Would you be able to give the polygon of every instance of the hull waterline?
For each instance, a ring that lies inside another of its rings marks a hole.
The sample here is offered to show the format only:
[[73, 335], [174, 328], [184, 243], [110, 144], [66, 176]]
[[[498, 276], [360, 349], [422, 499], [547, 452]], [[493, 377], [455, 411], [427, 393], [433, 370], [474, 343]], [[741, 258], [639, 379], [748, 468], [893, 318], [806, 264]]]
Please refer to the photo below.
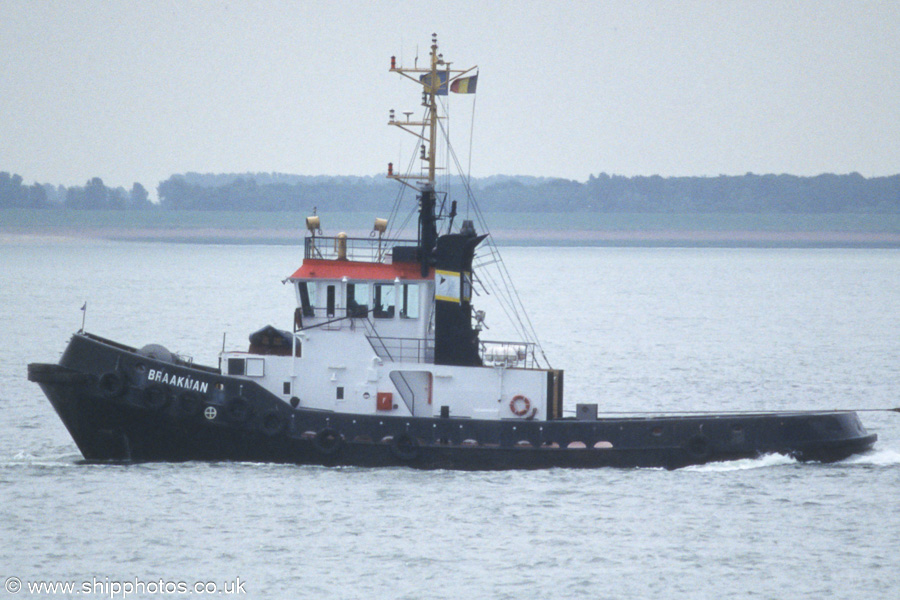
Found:
[[[878, 436], [867, 433], [854, 412], [802, 412], [550, 420], [546, 421], [512, 420], [487, 421], [464, 418], [433, 418], [346, 414], [289, 406], [253, 382], [220, 374], [217, 369], [156, 360], [127, 347], [87, 334], [75, 334], [59, 365], [29, 364], [29, 378], [41, 386], [87, 461], [244, 461], [367, 467], [400, 466], [427, 469], [500, 470], [505, 469], [629, 467], [673, 468], [780, 453], [804, 461], [834, 462], [871, 448]], [[166, 384], [159, 383], [148, 374], [164, 369], [173, 376]]]

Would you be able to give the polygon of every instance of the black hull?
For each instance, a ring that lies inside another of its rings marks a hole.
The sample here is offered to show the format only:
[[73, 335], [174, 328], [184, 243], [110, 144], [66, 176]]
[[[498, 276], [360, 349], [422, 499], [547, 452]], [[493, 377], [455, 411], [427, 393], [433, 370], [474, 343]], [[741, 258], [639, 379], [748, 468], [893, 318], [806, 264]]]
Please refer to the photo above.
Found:
[[[457, 418], [420, 418], [345, 414], [300, 408], [294, 409], [251, 381], [221, 375], [218, 370], [175, 362], [163, 362], [138, 354], [135, 350], [88, 334], [74, 335], [59, 365], [29, 364], [29, 379], [40, 384], [87, 461], [241, 461], [373, 467], [404, 466], [426, 469], [494, 470], [507, 469], [630, 467], [673, 468], [780, 453], [804, 461], [833, 462], [870, 449], [878, 437], [867, 433], [854, 412], [809, 412], [613, 418], [543, 421], [512, 420], [486, 421]], [[148, 380], [149, 371], [163, 369], [179, 378], [175, 386]]]

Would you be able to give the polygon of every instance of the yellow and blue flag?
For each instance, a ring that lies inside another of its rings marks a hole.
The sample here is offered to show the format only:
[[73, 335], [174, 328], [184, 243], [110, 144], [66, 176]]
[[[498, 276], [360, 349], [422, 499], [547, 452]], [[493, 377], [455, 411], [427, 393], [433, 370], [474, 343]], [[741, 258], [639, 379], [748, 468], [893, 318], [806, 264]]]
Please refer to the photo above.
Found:
[[420, 80], [424, 85], [426, 93], [432, 93], [433, 89], [436, 85], [438, 86], [436, 91], [434, 91], [435, 95], [448, 95], [447, 83], [448, 79], [448, 72], [444, 71], [437, 71], [437, 82], [432, 82], [432, 73], [427, 73], [421, 76], [420, 75]]

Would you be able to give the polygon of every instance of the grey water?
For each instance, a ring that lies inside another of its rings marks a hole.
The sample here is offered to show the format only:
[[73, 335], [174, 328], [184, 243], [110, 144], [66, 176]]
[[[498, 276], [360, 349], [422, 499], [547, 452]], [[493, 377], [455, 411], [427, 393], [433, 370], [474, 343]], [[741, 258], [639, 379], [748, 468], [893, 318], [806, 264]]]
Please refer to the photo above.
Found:
[[[0, 240], [0, 576], [4, 597], [55, 597], [28, 592], [34, 582], [100, 583], [78, 597], [194, 597], [145, 589], [127, 595], [115, 582], [206, 582], [209, 596], [240, 595], [251, 598], [535, 598], [894, 598], [900, 579], [900, 520], [896, 500], [900, 482], [900, 413], [860, 412], [864, 425], [880, 437], [874, 451], [834, 464], [800, 464], [779, 455], [668, 472], [654, 469], [475, 473], [218, 463], [91, 465], [81, 463], [79, 453], [37, 385], [26, 382], [27, 362], [55, 362], [84, 315], [87, 330], [134, 346], [155, 342], [214, 366], [221, 347], [245, 347], [248, 334], [269, 323], [288, 328], [294, 303], [290, 288], [279, 283], [300, 265], [300, 249], [286, 246], [233, 246], [124, 243], [10, 237]], [[597, 402], [602, 411], [876, 409], [900, 406], [900, 250], [572, 248], [504, 248], [506, 263], [553, 367], [566, 369], [566, 403]], [[508, 338], [496, 309], [488, 308], [486, 338]]]

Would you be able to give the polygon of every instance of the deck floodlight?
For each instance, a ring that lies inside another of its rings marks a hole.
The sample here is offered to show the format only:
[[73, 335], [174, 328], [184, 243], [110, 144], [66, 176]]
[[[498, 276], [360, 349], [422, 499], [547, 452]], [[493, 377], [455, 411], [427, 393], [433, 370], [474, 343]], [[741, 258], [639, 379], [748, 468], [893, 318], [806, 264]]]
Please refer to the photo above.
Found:
[[388, 222], [387, 219], [380, 218], [376, 218], [374, 224], [373, 231], [383, 234], [386, 231]]
[[320, 222], [320, 218], [317, 216], [310, 216], [306, 218], [306, 225], [309, 231], [314, 234], [317, 232], [321, 232]]

